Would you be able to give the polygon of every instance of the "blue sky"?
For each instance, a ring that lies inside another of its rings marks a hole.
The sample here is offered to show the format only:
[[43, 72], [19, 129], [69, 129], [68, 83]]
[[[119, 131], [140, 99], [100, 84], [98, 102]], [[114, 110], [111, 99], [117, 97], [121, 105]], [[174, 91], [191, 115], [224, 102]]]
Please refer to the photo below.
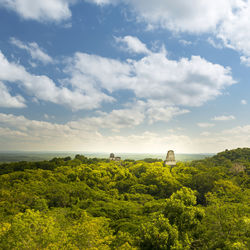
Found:
[[193, 0], [157, 0], [153, 1], [145, 0], [42, 0], [0, 0], [0, 150], [68, 151], [160, 153], [172, 149], [179, 153], [212, 153], [233, 148], [250, 146], [250, 118], [249, 113], [250, 91], [250, 17], [250, 1], [242, 0], [223, 0], [219, 1]]

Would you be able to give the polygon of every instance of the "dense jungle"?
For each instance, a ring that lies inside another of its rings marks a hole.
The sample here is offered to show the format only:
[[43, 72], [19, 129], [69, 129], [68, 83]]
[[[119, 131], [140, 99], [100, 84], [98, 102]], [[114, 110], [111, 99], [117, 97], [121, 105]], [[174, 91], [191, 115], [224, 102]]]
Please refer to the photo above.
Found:
[[90, 158], [80, 155], [73, 157], [55, 158], [49, 161], [5, 163], [0, 165], [0, 249], [122, 249], [250, 249], [250, 209], [249, 205], [250, 197], [249, 185], [250, 161], [250, 148], [240, 148], [233, 150], [227, 150], [207, 159], [184, 162], [177, 162], [176, 167], [165, 166], [161, 159], [125, 160], [117, 162], [106, 159]]

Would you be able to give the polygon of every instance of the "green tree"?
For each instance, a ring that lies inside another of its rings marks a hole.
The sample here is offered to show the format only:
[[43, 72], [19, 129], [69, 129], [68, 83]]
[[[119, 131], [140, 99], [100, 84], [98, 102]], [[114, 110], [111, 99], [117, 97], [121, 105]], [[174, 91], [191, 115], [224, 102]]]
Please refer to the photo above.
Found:
[[171, 225], [175, 225], [180, 233], [180, 237], [185, 247], [190, 246], [194, 240], [196, 240], [195, 236], [195, 232], [200, 224], [202, 219], [204, 215], [204, 210], [200, 207], [196, 207], [196, 199], [195, 192], [188, 188], [184, 187], [182, 189], [173, 194], [172, 194], [170, 198], [166, 200], [165, 210], [164, 211], [164, 215], [168, 218]]
[[138, 243], [141, 249], [149, 250], [154, 249], [160, 250], [171, 249], [183, 249], [183, 247], [180, 241], [179, 240], [179, 234], [178, 230], [176, 226], [170, 224], [168, 219], [166, 218], [161, 214], [161, 215], [157, 216], [150, 221], [146, 223], [142, 224], [139, 234], [139, 236]]
[[38, 211], [28, 210], [24, 213], [20, 213], [15, 216], [10, 223], [2, 223], [0, 228], [0, 249], [44, 249], [46, 248], [51, 249], [53, 248], [58, 249], [63, 246], [66, 242], [66, 236], [64, 232], [60, 232], [56, 225], [55, 221], [52, 217], [42, 214]]

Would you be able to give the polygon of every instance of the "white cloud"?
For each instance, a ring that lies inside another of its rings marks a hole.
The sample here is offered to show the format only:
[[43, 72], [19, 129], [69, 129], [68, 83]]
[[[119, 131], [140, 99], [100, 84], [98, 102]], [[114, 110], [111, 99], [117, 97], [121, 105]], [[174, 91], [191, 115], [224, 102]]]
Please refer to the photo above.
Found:
[[37, 43], [33, 42], [29, 43], [26, 44], [21, 41], [17, 39], [12, 37], [10, 41], [11, 41], [11, 43], [21, 49], [25, 50], [31, 55], [32, 59], [40, 61], [44, 64], [52, 63], [53, 61], [53, 60], [49, 55], [44, 52], [44, 50], [39, 47]]
[[180, 43], [185, 46], [193, 45], [192, 44], [192, 42], [191, 41], [187, 41], [187, 40], [182, 39], [178, 41], [180, 42], [178, 43]]
[[219, 65], [213, 64], [197, 56], [192, 56], [191, 59], [183, 58], [178, 61], [170, 60], [162, 53], [155, 53], [146, 57], [145, 57], [138, 61], [131, 61], [134, 71], [135, 76], [132, 80], [134, 81], [132, 87], [138, 97], [160, 100], [164, 100], [168, 105], [174, 105], [199, 106], [221, 94], [221, 89], [234, 83], [230, 75], [230, 70]]
[[152, 102], [152, 101], [148, 103], [148, 108], [146, 112], [147, 115], [149, 119], [149, 123], [151, 124], [158, 121], [162, 121], [167, 122], [171, 120], [175, 117], [181, 115], [189, 113], [190, 111], [186, 109], [180, 109], [179, 107], [171, 106], [163, 106], [165, 105], [158, 102]]
[[113, 101], [113, 98], [97, 90], [91, 91], [93, 92], [84, 93], [80, 90], [76, 88], [72, 90], [65, 87], [59, 87], [48, 77], [43, 75], [39, 76], [28, 73], [23, 66], [8, 61], [0, 51], [0, 81], [6, 81], [16, 83], [22, 88], [25, 89], [26, 93], [31, 96], [43, 101], [47, 101], [63, 105], [70, 107], [74, 110], [83, 109], [91, 109], [98, 108], [103, 101], [107, 101], [108, 102]]
[[71, 3], [75, 2], [71, 0], [18, 0], [0, 0], [0, 6], [7, 8], [14, 11], [19, 14], [22, 18], [35, 20], [41, 22], [47, 22], [49, 21], [58, 22], [69, 19], [71, 16], [71, 12], [69, 8], [70, 3]]
[[[89, 124], [81, 120], [60, 124], [28, 119], [23, 116], [18, 116], [0, 113], [0, 149], [3, 150], [35, 150], [51, 150], [76, 151], [111, 152], [113, 151], [120, 152], [158, 153], [162, 152], [165, 154], [169, 148], [179, 152], [190, 153], [219, 152], [227, 148], [248, 147], [250, 143], [250, 125], [241, 126], [215, 133], [203, 132], [201, 136], [192, 136], [192, 138], [184, 134], [175, 134], [174, 131], [170, 131], [169, 135], [164, 135], [145, 131], [138, 134], [122, 135], [112, 135], [106, 136], [96, 129], [99, 126], [92, 126], [96, 123], [92, 120]], [[104, 114], [104, 120], [107, 119], [108, 114]], [[98, 125], [101, 122], [97, 121]]]
[[242, 105], [246, 105], [247, 103], [247, 101], [243, 99], [242, 98], [241, 103]]
[[87, 127], [91, 127], [96, 129], [100, 128], [104, 128], [109, 129], [115, 132], [119, 132], [122, 128], [132, 128], [141, 124], [145, 121], [151, 124], [159, 121], [168, 122], [175, 117], [184, 114], [189, 113], [189, 110], [181, 109], [177, 107], [169, 106], [163, 107], [161, 103], [151, 102], [145, 103], [147, 102], [138, 101], [135, 103], [129, 103], [127, 108], [121, 109], [115, 109], [108, 113], [99, 111], [96, 116], [94, 116], [78, 120], [79, 121], [69, 123], [73, 128], [79, 128], [83, 126]]
[[71, 75], [70, 83], [80, 89], [84, 91], [89, 92], [95, 91], [95, 89], [101, 87], [108, 90], [110, 92], [120, 89], [128, 89], [127, 83], [131, 80], [131, 66], [126, 62], [121, 62], [118, 60], [102, 57], [97, 55], [93, 55], [84, 53], [75, 53], [74, 57], [70, 61], [65, 71], [67, 73]]
[[238, 51], [242, 53], [241, 61], [249, 66], [250, 47], [249, 43], [250, 35], [249, 27], [250, 23], [250, 18], [249, 20], [250, 12], [250, 1], [248, 0], [247, 1], [241, 0], [236, 0], [234, 8], [228, 14], [219, 27], [216, 33], [218, 38], [222, 39], [224, 45], [228, 47]]
[[143, 122], [145, 117], [143, 112], [141, 112], [140, 108], [135, 107], [132, 109], [115, 109], [110, 112], [111, 113], [102, 112], [98, 112], [98, 115], [96, 116], [89, 117], [75, 121], [69, 122], [68, 124], [73, 128], [79, 129], [82, 127], [87, 127], [98, 130], [99, 129], [104, 128], [109, 129], [115, 132], [119, 132], [121, 128], [131, 128], [140, 124]]
[[[159, 27], [169, 29], [174, 31], [187, 32], [195, 32], [193, 33], [213, 31], [217, 26], [230, 12], [235, 5], [235, 0], [205, 1], [207, 0], [192, 0], [188, 1], [184, 0], [157, 0], [153, 1], [149, 0], [127, 0], [119, 2], [123, 3], [127, 3], [130, 7], [133, 12], [137, 15], [137, 20], [146, 22], [151, 28]], [[99, 4], [113, 4], [119, 1], [111, 0], [89, 0], [88, 2]]]
[[[109, 4], [126, 4], [130, 10], [135, 14], [137, 21], [146, 22], [150, 29], [158, 27], [176, 32], [186, 32], [198, 34], [203, 33], [208, 33], [212, 34], [224, 44], [224, 46], [231, 48], [240, 52], [242, 62], [249, 66], [250, 48], [249, 42], [250, 38], [250, 32], [248, 28], [250, 24], [250, 19], [248, 18], [250, 14], [250, 0], [222, 0], [218, 1], [196, 0], [174, 0], [157, 0], [153, 1], [149, 0], [84, 0], [88, 2], [101, 6]], [[51, 21], [58, 22], [69, 19], [71, 16], [70, 6], [81, 1], [69, 0], [45, 0], [41, 1], [37, 0], [0, 0], [0, 6], [13, 10], [26, 19], [31, 19], [43, 22]], [[210, 38], [209, 42], [216, 47], [221, 46], [219, 42], [214, 43], [214, 38]], [[135, 41], [132, 41], [134, 47]], [[139, 49], [139, 53], [143, 52]]]
[[129, 36], [122, 37], [115, 37], [116, 42], [119, 44], [121, 44], [121, 48], [128, 51], [132, 53], [143, 54], [149, 54], [150, 52], [147, 48], [145, 44], [140, 41], [137, 37], [130, 36]]
[[49, 150], [57, 149], [59, 150], [65, 148], [73, 147], [75, 142], [77, 145], [81, 141], [87, 141], [87, 138], [94, 135], [89, 131], [82, 128], [81, 131], [72, 129], [66, 124], [59, 124], [41, 121], [34, 120], [30, 120], [22, 116], [17, 116], [9, 114], [4, 114], [0, 113], [0, 141], [5, 144], [6, 150], [13, 150], [17, 149], [28, 150], [46, 150], [46, 148]]
[[[250, 24], [250, 0], [222, 0], [218, 1], [196, 0], [154, 0], [126, 0], [118, 2], [122, 3], [126, 3], [129, 8], [134, 14], [137, 20], [141, 22], [145, 22], [150, 30], [157, 28], [167, 29], [177, 33], [184, 32], [196, 34], [209, 33], [215, 36], [208, 39], [209, 43], [216, 48], [221, 48], [225, 46], [241, 53], [241, 61], [248, 66], [250, 65], [250, 46], [249, 42], [250, 38], [250, 32], [249, 28]], [[119, 1], [105, 0], [89, 0], [89, 2], [95, 3], [101, 5], [115, 3]]]
[[[250, 0], [222, 0], [218, 1], [196, 0], [178, 0], [174, 1], [170, 0], [127, 0], [123, 1], [119, 0], [84, 0], [88, 2], [101, 6], [109, 4], [125, 3], [135, 15], [138, 21], [146, 22], [151, 29], [159, 27], [176, 32], [203, 33], [208, 33], [213, 34], [218, 39], [223, 42], [224, 46], [231, 48], [240, 52], [242, 62], [249, 66], [250, 48], [249, 42], [250, 38], [250, 33], [248, 28], [250, 24], [250, 19], [248, 18], [250, 14]], [[51, 21], [58, 22], [69, 19], [71, 16], [70, 6], [81, 1], [67, 0], [45, 0], [41, 1], [37, 0], [0, 0], [0, 6], [13, 10], [26, 19], [31, 19], [43, 22]], [[216, 47], [221, 46], [220, 43], [215, 43], [214, 38], [210, 38], [209, 42]], [[135, 41], [132, 41], [130, 45], [135, 47]], [[140, 47], [139, 51], [142, 52]]]
[[[129, 48], [138, 53], [143, 52], [146, 54], [141, 58], [136, 60], [128, 59], [124, 61], [83, 53], [75, 53], [74, 57], [66, 59], [66, 66], [64, 70], [68, 77], [59, 81], [64, 85], [56, 84], [53, 80], [44, 75], [39, 76], [30, 74], [24, 67], [16, 63], [8, 61], [0, 51], [0, 80], [4, 82], [6, 81], [17, 83], [19, 87], [24, 89], [28, 95], [39, 100], [52, 102], [58, 104], [70, 107], [74, 110], [85, 109], [94, 109], [99, 107], [104, 102], [113, 102], [116, 100], [111, 96], [115, 91], [122, 90], [130, 90], [135, 96], [137, 101], [142, 99], [146, 104], [151, 103], [151, 109], [147, 108], [147, 112], [151, 118], [149, 118], [150, 122], [161, 120], [166, 121], [177, 115], [189, 112], [184, 109], [177, 108], [177, 106], [200, 106], [222, 94], [224, 88], [235, 83], [231, 75], [231, 70], [220, 65], [209, 62], [198, 56], [193, 56], [189, 59], [184, 57], [177, 61], [168, 59], [166, 51], [164, 47], [157, 52], [150, 51], [138, 38], [132, 37], [118, 38], [126, 42]], [[20, 47], [30, 51], [31, 47], [15, 39], [11, 39], [13, 43]], [[158, 105], [157, 110], [153, 110], [152, 102]], [[41, 54], [35, 53], [37, 59]]]
[[[104, 136], [91, 125], [80, 126], [82, 121], [71, 122], [64, 124], [59, 124], [34, 120], [30, 120], [22, 116], [16, 116], [8, 114], [0, 114], [0, 149], [3, 144], [5, 150], [12, 149], [10, 150], [20, 149], [20, 147], [24, 150], [54, 150], [55, 148], [58, 150], [67, 150], [103, 152], [110, 152], [115, 150], [117, 152], [166, 152], [168, 148], [177, 148], [184, 151], [183, 145], [188, 145], [193, 142], [186, 135], [177, 135], [161, 136], [158, 134], [147, 132], [143, 132], [138, 135], [131, 134], [128, 136], [121, 135], [111, 136]], [[79, 122], [78, 126], [75, 125]]]
[[224, 121], [235, 120], [235, 117], [232, 115], [227, 116], [223, 115], [221, 116], [216, 116], [213, 118], [212, 119], [212, 120], [217, 121]]
[[[74, 57], [70, 62], [65, 72], [70, 73], [71, 75], [70, 83], [83, 91], [89, 91], [95, 88], [101, 88], [105, 89], [111, 93], [117, 90], [127, 89], [133, 91], [138, 99], [142, 99], [159, 101], [166, 106], [178, 106], [182, 105], [187, 106], [199, 106], [210, 100], [220, 95], [225, 87], [229, 86], [235, 83], [231, 76], [231, 70], [220, 65], [209, 62], [198, 56], [192, 56], [191, 59], [183, 58], [177, 61], [168, 59], [165, 48], [158, 52], [152, 52], [137, 60], [128, 59], [123, 62], [116, 60], [95, 55], [91, 55], [84, 53], [76, 53]], [[143, 48], [141, 41], [140, 48]]]
[[198, 123], [197, 125], [202, 128], [207, 128], [214, 127], [214, 124], [210, 123]]
[[240, 126], [230, 129], [225, 130], [224, 129], [223, 134], [229, 135], [238, 136], [243, 138], [247, 136], [248, 140], [250, 139], [250, 125], [246, 125], [244, 126]]
[[[19, 131], [7, 128], [4, 128], [0, 127], [0, 137], [1, 135], [0, 142], [2, 137], [3, 140], [4, 136], [7, 140], [12, 140], [18, 138], [18, 137], [22, 137], [23, 138], [27, 136], [27, 134]], [[13, 141], [12, 142], [13, 144]]]
[[218, 1], [194, 0], [178, 0], [174, 1], [170, 0], [158, 0], [154, 1], [146, 0], [127, 0], [131, 7], [138, 15], [137, 20], [144, 21], [152, 28], [159, 27], [171, 30], [175, 32], [204, 33], [214, 34], [218, 41], [216, 42], [212, 37], [208, 40], [215, 48], [221, 48], [222, 45], [240, 52], [241, 56], [241, 61], [250, 67], [250, 46], [249, 42], [250, 38], [250, 32], [249, 28], [250, 24], [250, 0], [222, 0]]
[[23, 97], [19, 95], [15, 96], [11, 96], [11, 95], [8, 90], [6, 86], [1, 82], [0, 83], [0, 107], [15, 108], [22, 108], [26, 107], [25, 101]]
[[[145, 21], [152, 27], [159, 27], [168, 29], [177, 32], [204, 33], [204, 32], [214, 34], [226, 47], [239, 51], [241, 55], [241, 61], [250, 67], [250, 46], [249, 42], [250, 38], [250, 32], [249, 28], [250, 24], [250, 0], [219, 0], [221, 1], [192, 0], [188, 1], [184, 0], [178, 0], [174, 1], [170, 0], [158, 0], [154, 1], [146, 0], [128, 0], [133, 10], [139, 15], [138, 19]], [[214, 42], [214, 39], [210, 38], [209, 41], [214, 47], [221, 48], [221, 42]]]
[[237, 127], [227, 130], [223, 130], [217, 133], [206, 135], [201, 136], [203, 137], [197, 137], [193, 138], [193, 143], [191, 146], [193, 152], [203, 152], [214, 153], [223, 151], [226, 149], [234, 149], [240, 147], [249, 147], [250, 141], [250, 125], [245, 125], [247, 126]]
[[244, 65], [250, 67], [250, 57], [248, 56], [241, 56], [240, 59], [242, 64], [246, 64]]
[[146, 0], [128, 0], [135, 12], [139, 13], [139, 18], [147, 22], [152, 26], [161, 27], [176, 31], [199, 32], [205, 32], [214, 30], [219, 22], [227, 15], [231, 8], [231, 1], [227, 0], [214, 1], [198, 0], [193, 0], [189, 1], [183, 0], [178, 0], [174, 1], [170, 0], [158, 0], [154, 1]]
[[[168, 122], [177, 116], [178, 116], [189, 113], [190, 111], [186, 109], [182, 109], [176, 106], [170, 106], [166, 105], [164, 101], [153, 100], [143, 101], [139, 101], [137, 100], [136, 102], [128, 103], [125, 105], [131, 113], [135, 113], [135, 111], [142, 113], [145, 115], [144, 119], [148, 124], [152, 124], [156, 122], [162, 121], [167, 123]], [[178, 131], [181, 128], [177, 128]]]

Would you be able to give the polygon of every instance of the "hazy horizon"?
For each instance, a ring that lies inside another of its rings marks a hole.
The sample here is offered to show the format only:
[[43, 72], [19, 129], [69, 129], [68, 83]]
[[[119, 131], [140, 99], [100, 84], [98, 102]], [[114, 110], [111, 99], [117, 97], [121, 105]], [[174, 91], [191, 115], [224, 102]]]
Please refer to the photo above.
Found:
[[[78, 153], [95, 154], [105, 154], [116, 153], [133, 154], [151, 154], [155, 155], [160, 154], [167, 154], [167, 150], [166, 152], [158, 152], [154, 153], [148, 152], [119, 152], [113, 151], [109, 152], [101, 151], [79, 151], [61, 150], [42, 151], [36, 150], [38, 151], [26, 150], [0, 150], [0, 153], [23, 153], [21, 152], [28, 153]], [[212, 153], [203, 152], [201, 153], [195, 153], [175, 152], [175, 154], [210, 154], [212, 155], [218, 153], [220, 152]]]
[[[11, 151], [0, 151], [0, 162], [6, 162], [29, 161], [35, 161], [50, 160], [55, 157], [65, 157], [69, 156], [73, 158], [78, 154], [84, 155], [89, 158], [104, 158], [108, 159], [110, 154], [111, 153], [99, 152], [90, 152], [68, 151], [54, 151], [44, 152], [16, 151], [17, 152]], [[112, 152], [117, 156], [121, 157], [122, 160], [128, 159], [135, 160], [142, 160], [146, 158], [162, 159], [162, 160], [166, 159], [166, 153], [160, 153], [156, 154], [150, 153], [133, 153], [119, 152], [121, 153]], [[203, 159], [211, 156], [215, 154], [186, 154], [176, 153], [175, 156], [177, 161], [187, 161]]]

